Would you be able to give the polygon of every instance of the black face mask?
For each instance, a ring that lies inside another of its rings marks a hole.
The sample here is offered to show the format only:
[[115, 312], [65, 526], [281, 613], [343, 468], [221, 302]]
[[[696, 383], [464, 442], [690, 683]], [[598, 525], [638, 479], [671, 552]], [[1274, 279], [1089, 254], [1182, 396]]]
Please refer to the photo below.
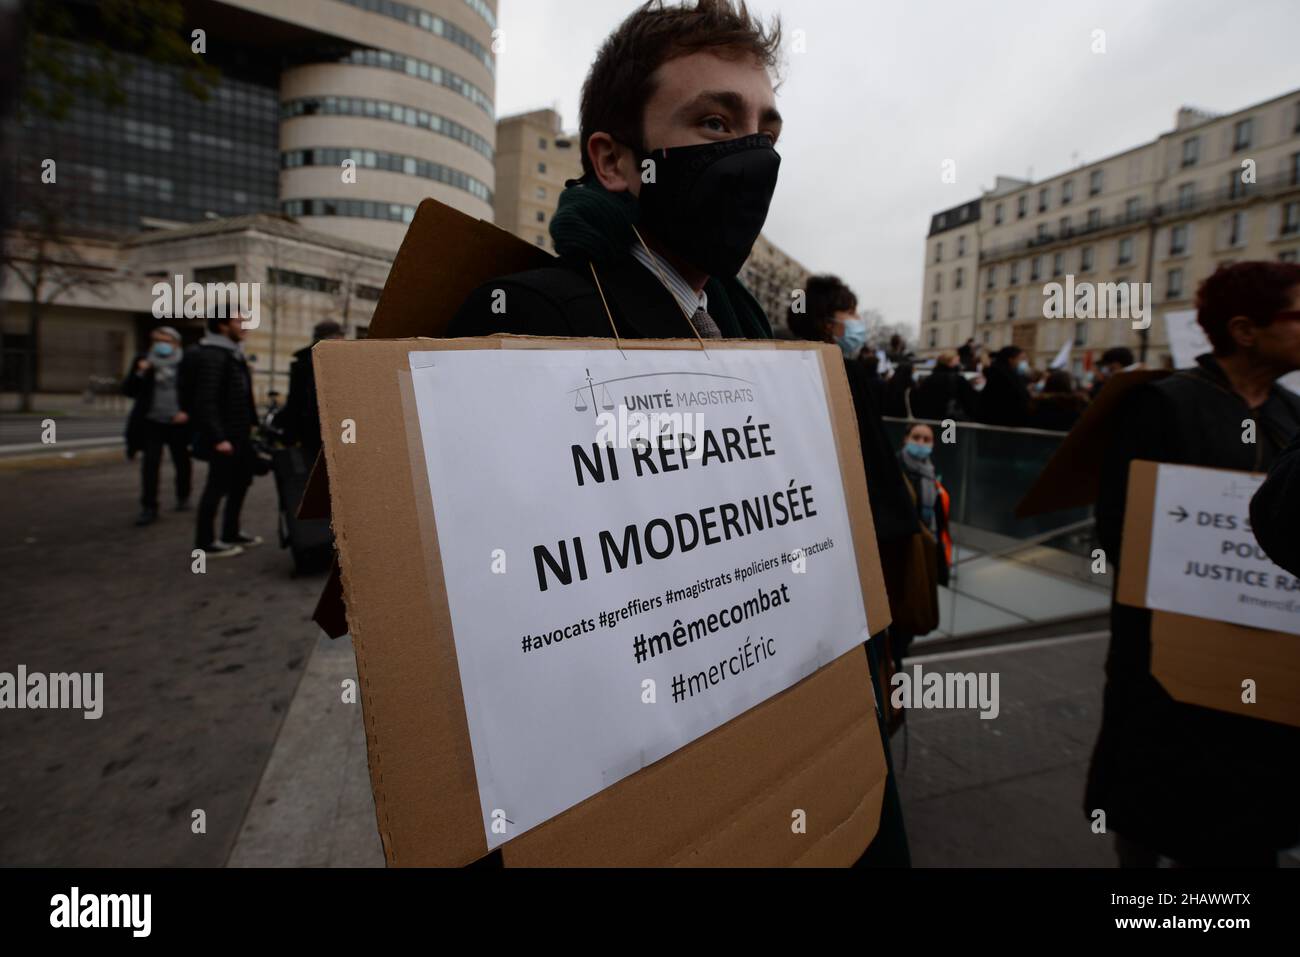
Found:
[[645, 159], [653, 160], [654, 182], [642, 182], [638, 199], [641, 223], [670, 250], [707, 275], [726, 279], [739, 273], [763, 227], [777, 180], [780, 159], [768, 134], [757, 134], [727, 141], [638, 152], [640, 175], [646, 176]]

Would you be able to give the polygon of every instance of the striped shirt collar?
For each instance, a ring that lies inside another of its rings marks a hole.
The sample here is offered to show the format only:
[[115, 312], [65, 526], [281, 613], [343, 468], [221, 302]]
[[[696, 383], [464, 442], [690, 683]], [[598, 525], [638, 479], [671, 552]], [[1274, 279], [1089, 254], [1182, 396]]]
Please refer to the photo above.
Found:
[[663, 282], [687, 316], [693, 316], [699, 308], [707, 311], [707, 294], [701, 290], [698, 294], [665, 258], [644, 246], [639, 242], [633, 242], [631, 249], [632, 256], [643, 265], [658, 279]]

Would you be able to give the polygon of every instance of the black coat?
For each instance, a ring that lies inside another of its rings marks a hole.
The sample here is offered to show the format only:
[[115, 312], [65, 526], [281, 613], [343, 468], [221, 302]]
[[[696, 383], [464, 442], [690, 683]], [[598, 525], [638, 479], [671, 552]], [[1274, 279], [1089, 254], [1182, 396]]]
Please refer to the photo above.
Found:
[[1027, 424], [1030, 428], [1066, 432], [1070, 431], [1087, 408], [1087, 400], [1077, 393], [1043, 393], [1034, 398], [1030, 415]]
[[129, 371], [122, 384], [122, 393], [134, 400], [126, 423], [126, 454], [129, 459], [144, 448], [144, 433], [147, 416], [152, 404], [155, 376], [155, 370], [152, 364], [143, 372], [137, 371], [138, 363], [143, 359], [148, 359], [147, 354], [140, 354], [133, 359]]
[[251, 377], [246, 360], [242, 353], [216, 346], [200, 343], [187, 358], [194, 379], [187, 387], [192, 405], [191, 414], [196, 434], [196, 454], [203, 455], [214, 446], [225, 440], [237, 444], [249, 443], [256, 418], [256, 410], [252, 390]]
[[1027, 425], [1030, 412], [1030, 398], [1027, 386], [1017, 370], [1004, 360], [996, 360], [985, 369], [985, 386], [979, 394], [977, 421], [987, 424], [1006, 427], [1023, 427]]
[[[616, 329], [619, 338], [696, 338], [683, 310], [655, 274], [629, 255], [609, 265], [596, 266], [599, 289], [587, 264], [558, 259], [551, 265], [494, 279], [475, 289], [453, 317], [445, 334], [449, 337], [473, 337], [501, 333], [541, 336], [612, 338]], [[602, 291], [610, 314], [602, 302]]]
[[[1090, 817], [1095, 808], [1106, 811], [1108, 828], [1176, 859], [1221, 859], [1233, 852], [1289, 847], [1300, 840], [1300, 728], [1176, 702], [1150, 673], [1151, 611], [1112, 603], [1103, 721], [1090, 768], [1084, 810]], [[1300, 432], [1300, 400], [1276, 385], [1266, 403], [1253, 412], [1233, 390], [1217, 363], [1203, 355], [1200, 366], [1137, 389], [1115, 413], [1116, 428], [1104, 460], [1096, 512], [1098, 537], [1117, 579], [1129, 464], [1134, 459], [1226, 469], [1263, 470]], [[1242, 420], [1257, 420], [1257, 443], [1242, 443]]]
[[958, 370], [937, 364], [932, 371], [914, 390], [910, 398], [914, 417], [920, 419], [941, 420], [949, 418], [959, 421], [971, 420], [976, 412], [977, 394], [971, 385]]
[[282, 430], [287, 441], [300, 443], [308, 451], [319, 451], [322, 443], [318, 401], [311, 355], [312, 346], [295, 351], [289, 374], [289, 390], [286, 403], [275, 418], [275, 426]]
[[858, 361], [846, 361], [845, 367], [857, 417], [870, 503], [878, 546], [907, 539], [919, 531], [919, 524], [897, 460], [883, 426], [880, 410], [876, 403], [869, 376]]
[[1270, 470], [1268, 478], [1253, 498], [1250, 508], [1251, 524], [1256, 538], [1272, 561], [1295, 576], [1300, 578], [1300, 437], [1276, 461]]

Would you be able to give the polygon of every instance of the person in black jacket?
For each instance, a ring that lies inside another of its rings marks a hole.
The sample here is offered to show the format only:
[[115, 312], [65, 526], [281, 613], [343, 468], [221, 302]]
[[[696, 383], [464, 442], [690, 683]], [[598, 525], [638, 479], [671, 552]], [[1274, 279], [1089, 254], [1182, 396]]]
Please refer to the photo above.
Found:
[[[496, 333], [607, 338], [772, 339], [769, 317], [737, 277], [760, 233], [775, 188], [780, 160], [775, 148], [782, 127], [771, 76], [780, 48], [779, 29], [768, 31], [745, 10], [723, 0], [700, 0], [693, 6], [640, 5], [604, 42], [583, 86], [580, 114], [581, 177], [562, 191], [549, 230], [559, 258], [546, 267], [496, 278], [473, 291], [449, 323], [447, 336], [481, 336]], [[907, 864], [907, 850], [892, 772], [880, 829], [860, 864]], [[500, 859], [495, 852], [483, 861], [485, 867]]]
[[328, 320], [314, 326], [312, 344], [295, 352], [290, 369], [289, 393], [285, 404], [275, 418], [275, 426], [280, 429], [286, 442], [297, 442], [303, 447], [305, 460], [310, 467], [322, 445], [318, 403], [311, 352], [315, 344], [323, 340], [344, 338], [343, 330], [339, 323]]
[[944, 353], [937, 356], [933, 370], [913, 391], [911, 397], [911, 409], [913, 418], [939, 421], [950, 419], [957, 421], [967, 421], [973, 418], [976, 410], [977, 394], [962, 373], [957, 357], [951, 353]]
[[1254, 496], [1250, 505], [1251, 526], [1257, 540], [1271, 560], [1296, 578], [1300, 578], [1300, 437], [1275, 461], [1267, 479]]
[[978, 422], [1006, 427], [1023, 427], [1027, 424], [1030, 412], [1030, 397], [1025, 378], [1030, 370], [1022, 348], [1012, 345], [999, 350], [985, 370], [985, 386], [979, 394]]
[[[208, 474], [197, 512], [196, 547], [204, 550], [209, 558], [239, 555], [246, 546], [261, 544], [261, 537], [245, 535], [240, 526], [242, 504], [253, 479], [256, 455], [252, 445], [252, 431], [257, 417], [249, 368], [240, 344], [247, 334], [241, 318], [236, 316], [209, 318], [207, 335], [202, 338], [188, 362], [193, 371], [192, 396], [196, 457], [208, 460]], [[225, 503], [221, 539], [214, 537], [215, 517], [223, 499]]]
[[1030, 416], [1027, 425], [1032, 428], [1065, 432], [1069, 432], [1087, 408], [1088, 400], [1083, 393], [1076, 389], [1072, 375], [1067, 370], [1057, 369], [1046, 374], [1042, 390], [1032, 399]]
[[177, 330], [169, 326], [160, 326], [151, 332], [151, 346], [148, 352], [136, 357], [123, 384], [123, 392], [134, 400], [127, 424], [126, 445], [128, 459], [142, 451], [141, 492], [141, 510], [135, 522], [138, 527], [157, 521], [159, 476], [164, 448], [169, 449], [175, 474], [176, 510], [188, 509], [192, 468], [188, 446], [190, 429], [187, 414], [180, 406], [179, 376], [182, 364], [181, 337]]
[[[1185, 865], [1274, 866], [1278, 850], [1300, 842], [1300, 728], [1175, 701], [1151, 674], [1151, 611], [1113, 602], [1102, 725], [1089, 771], [1084, 810], [1091, 821], [1096, 810], [1105, 811], [1107, 830], [1116, 833], [1121, 865], [1154, 866], [1161, 855]], [[1280, 376], [1300, 366], [1300, 265], [1274, 262], [1245, 262], [1220, 268], [1198, 289], [1198, 319], [1214, 349], [1194, 367], [1134, 390], [1118, 411], [1103, 465], [1096, 514], [1098, 537], [1118, 581], [1129, 466], [1134, 459], [1246, 471], [1266, 470], [1300, 432], [1300, 398], [1275, 384]], [[1256, 422], [1256, 442], [1243, 442], [1243, 420]]]

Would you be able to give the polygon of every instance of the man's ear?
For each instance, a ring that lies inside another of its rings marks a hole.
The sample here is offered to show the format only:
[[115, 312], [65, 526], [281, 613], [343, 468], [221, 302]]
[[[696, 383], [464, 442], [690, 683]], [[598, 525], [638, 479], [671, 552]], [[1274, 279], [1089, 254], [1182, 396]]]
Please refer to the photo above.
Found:
[[588, 157], [597, 178], [605, 189], [611, 192], [632, 191], [635, 195], [638, 191], [629, 180], [635, 176], [632, 170], [634, 163], [630, 151], [625, 147], [617, 143], [608, 133], [596, 132], [590, 135], [587, 145]]

